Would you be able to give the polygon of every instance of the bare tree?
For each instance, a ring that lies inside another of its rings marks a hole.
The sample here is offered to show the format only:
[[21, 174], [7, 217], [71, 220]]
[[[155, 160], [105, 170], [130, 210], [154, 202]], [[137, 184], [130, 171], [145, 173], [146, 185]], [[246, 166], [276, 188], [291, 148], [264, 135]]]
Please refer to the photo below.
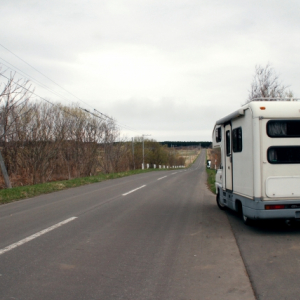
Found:
[[[3, 152], [4, 160], [0, 158], [0, 166], [8, 166], [8, 172], [14, 185], [25, 185], [45, 182], [60, 179], [68, 179], [76, 177], [93, 175], [101, 171], [105, 173], [129, 170], [132, 157], [130, 145], [120, 138], [120, 133], [113, 118], [104, 119], [81, 109], [75, 104], [68, 106], [60, 104], [53, 104], [49, 101], [45, 103], [38, 100], [33, 102], [29, 100], [33, 93], [33, 89], [29, 81], [17, 78], [15, 73], [11, 73], [9, 78], [0, 72], [1, 78], [6, 78], [0, 86], [0, 148]], [[2, 178], [0, 178], [1, 186], [4, 186]]]
[[16, 133], [14, 126], [18, 119], [24, 114], [28, 113], [28, 108], [27, 104], [33, 92], [33, 90], [29, 80], [16, 79], [16, 73], [10, 73], [10, 76], [4, 84], [4, 86], [0, 94], [0, 122], [3, 127], [3, 131], [1, 137], [3, 138], [3, 142], [9, 141], [12, 134]]
[[52, 172], [55, 168], [56, 158], [58, 154], [58, 147], [61, 141], [57, 136], [56, 131], [57, 108], [47, 103], [35, 103], [31, 113], [30, 128], [26, 133], [26, 138], [23, 143], [22, 154], [23, 164], [30, 173], [28, 176], [32, 178], [32, 183], [34, 184], [48, 181], [51, 177]]
[[[283, 85], [279, 80], [279, 76], [275, 72], [271, 65], [269, 63], [264, 67], [260, 65], [256, 65], [255, 70], [255, 74], [251, 86], [251, 90], [249, 91], [249, 95], [246, 103], [253, 101], [258, 101], [267, 100], [271, 101], [284, 100], [290, 100], [291, 97], [293, 97], [293, 93], [289, 90], [287, 90], [288, 86]], [[288, 96], [290, 98], [284, 98]]]
[[63, 142], [60, 145], [60, 155], [63, 159], [68, 171], [68, 178], [82, 176], [87, 176], [97, 173], [99, 153], [99, 144], [103, 140], [104, 132], [104, 128], [102, 120], [82, 110], [74, 104], [73, 106], [69, 107], [60, 105], [62, 112], [62, 117], [59, 121], [58, 127], [62, 129]]
[[127, 159], [128, 145], [120, 138], [120, 134], [119, 130], [116, 125], [115, 121], [109, 118], [104, 125], [103, 123], [104, 132], [104, 136], [103, 140], [101, 144], [101, 156], [100, 163], [102, 172], [106, 173], [122, 171], [129, 168], [129, 164]]
[[11, 72], [9, 77], [5, 77], [4, 72], [0, 72], [1, 78], [5, 78], [5, 82], [0, 85], [2, 89], [0, 92], [0, 122], [1, 130], [0, 137], [2, 144], [3, 153], [4, 161], [0, 152], [0, 156], [1, 166], [2, 171], [5, 181], [7, 187], [11, 187], [10, 181], [7, 172], [6, 167], [10, 173], [11, 166], [10, 162], [8, 158], [8, 147], [12, 147], [15, 141], [18, 124], [19, 119], [29, 112], [29, 108], [27, 104], [33, 92], [30, 82], [28, 80], [20, 79], [16, 79], [16, 73]]

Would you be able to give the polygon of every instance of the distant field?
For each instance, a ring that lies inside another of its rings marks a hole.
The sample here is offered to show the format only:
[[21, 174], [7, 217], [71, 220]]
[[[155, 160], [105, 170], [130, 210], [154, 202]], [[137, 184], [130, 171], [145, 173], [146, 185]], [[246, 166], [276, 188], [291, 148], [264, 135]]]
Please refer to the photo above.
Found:
[[188, 149], [186, 150], [178, 150], [179, 155], [182, 156], [187, 156], [196, 155], [200, 153], [200, 150], [196, 149]]
[[177, 150], [179, 155], [185, 158], [185, 165], [186, 167], [193, 163], [194, 161], [200, 153], [202, 151], [198, 149], [187, 149], [185, 150]]

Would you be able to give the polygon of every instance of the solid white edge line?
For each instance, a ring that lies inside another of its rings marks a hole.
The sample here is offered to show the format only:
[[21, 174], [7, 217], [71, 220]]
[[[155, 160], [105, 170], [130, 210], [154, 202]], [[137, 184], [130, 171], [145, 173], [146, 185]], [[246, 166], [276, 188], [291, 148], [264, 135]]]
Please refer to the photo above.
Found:
[[143, 185], [143, 186], [137, 188], [126, 193], [122, 194], [122, 196], [125, 196], [133, 192], [135, 192], [135, 191], [140, 189], [146, 186], [147, 185]]
[[4, 254], [4, 253], [9, 251], [30, 241], [38, 237], [55, 229], [77, 218], [78, 217], [72, 217], [68, 219], [67, 219], [52, 226], [34, 234], [17, 242], [6, 247], [2, 249], [0, 249], [0, 255]]
[[156, 179], [159, 180], [160, 180], [167, 177], [168, 176], [163, 176], [163, 177]]

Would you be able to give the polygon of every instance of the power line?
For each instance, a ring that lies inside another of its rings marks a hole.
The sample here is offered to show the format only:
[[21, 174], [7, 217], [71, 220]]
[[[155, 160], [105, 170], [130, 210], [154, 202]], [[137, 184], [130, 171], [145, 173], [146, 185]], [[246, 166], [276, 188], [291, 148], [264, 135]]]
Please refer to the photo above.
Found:
[[[41, 72], [23, 59], [1, 44], [0, 45], [0, 46], [9, 52], [16, 57], [29, 66], [37, 72], [52, 82], [66, 92], [76, 98], [76, 99], [92, 108], [99, 114], [104, 117], [111, 120], [115, 122], [118, 126], [133, 132], [140, 134], [131, 127], [127, 125], [118, 122], [112, 118], [102, 113], [87, 103], [82, 100], [78, 97], [64, 88], [53, 80]], [[58, 93], [49, 88], [45, 85], [19, 69], [8, 62], [2, 58], [0, 58], [0, 59], [4, 61], [27, 76], [40, 84], [41, 86], [49, 91], [65, 100], [69, 100], [64, 97]], [[32, 92], [32, 94], [33, 94], [39, 97], [43, 100], [51, 104], [52, 105], [56, 105], [51, 102], [40, 96]], [[83, 109], [84, 110], [89, 113], [97, 117], [101, 117], [94, 114], [87, 110]], [[9, 78], [1, 74], [0, 74], [4, 77]], [[11, 69], [10, 67], [6, 66], [7, 68]], [[13, 71], [17, 73], [14, 69]]]
[[92, 115], [105, 121], [107, 121], [101, 117], [100, 117], [97, 115], [91, 112], [86, 109], [79, 107], [80, 109]]
[[59, 84], [57, 83], [53, 80], [41, 72], [30, 64], [20, 57], [7, 48], [1, 44], [0, 45], [0, 46], [9, 52], [16, 57], [29, 66], [37, 72], [52, 82], [63, 90], [67, 92], [67, 93], [71, 95], [81, 102], [87, 105], [92, 108], [94, 108], [93, 107], [72, 93], [67, 90]]
[[[102, 116], [100, 116], [95, 114], [86, 109], [79, 107], [82, 110], [94, 116], [103, 120], [103, 121], [107, 121], [107, 119], [109, 119], [113, 121], [117, 124], [118, 127], [123, 128], [130, 131], [141, 134], [131, 127], [127, 125], [120, 123], [114, 120], [106, 115], [95, 109], [93, 110]], [[21, 87], [27, 91], [38, 97], [44, 101], [52, 105], [57, 107], [66, 113], [76, 118], [78, 118], [78, 117], [63, 109], [63, 108], [39, 95], [20, 84], [15, 81], [12, 82], [16, 84], [20, 87]], [[9, 78], [1, 73], [0, 74], [1, 76], [9, 80]], [[26, 75], [31, 78], [33, 78], [24, 72], [20, 71], [22, 73]], [[53, 93], [55, 94], [55, 92], [50, 89], [47, 90], [49, 90]], [[10, 67], [6, 66], [7, 68], [11, 69]], [[63, 98], [61, 95], [57, 94], [57, 95], [62, 97]], [[14, 71], [17, 73], [14, 69], [13, 71]], [[6, 64], [1, 63], [4, 65]], [[46, 87], [45, 87], [46, 89], [48, 88]]]
[[[12, 68], [8, 66], [2, 62], [0, 63], [4, 66], [9, 69], [13, 71], [17, 74], [19, 73], [20, 75], [24, 76], [24, 75], [30, 78], [34, 83], [39, 85], [43, 87], [44, 88], [57, 96], [58, 96], [65, 100], [70, 100], [66, 98], [59, 93], [48, 87], [44, 84], [39, 81], [33, 77], [24, 72], [13, 65], [2, 58], [0, 56], [0, 59], [13, 67], [14, 68]], [[18, 72], [16, 71], [17, 69], [18, 71]]]
[[[0, 57], [1, 60], [5, 61], [5, 62], [13, 67], [18, 70], [26, 76], [30, 78], [34, 83], [35, 81], [44, 88], [56, 95], [60, 97], [65, 100], [69, 100], [66, 98], [65, 98], [60, 94], [47, 87], [47, 86], [37, 80], [31, 76], [22, 71], [8, 62], [2, 58]], [[96, 112], [100, 114], [106, 118], [113, 120], [113, 119], [104, 114], [99, 111], [95, 109], [94, 109]], [[10, 69], [16, 73], [18, 73], [17, 71], [6, 65], [2, 63], [1, 64], [3, 65], [9, 69]], [[100, 117], [96, 115], [85, 109], [79, 108], [97, 117]], [[105, 120], [105, 119], [101, 117], [101, 119]], [[25, 88], [24, 85], [23, 88]], [[39, 96], [39, 97], [43, 98], [40, 96]], [[21, 73], [20, 75], [22, 75]]]
[[[74, 115], [68, 111], [59, 106], [44, 98], [35, 93], [25, 86], [19, 84], [18, 82], [13, 81], [11, 81], [15, 84], [29, 92], [34, 95], [38, 97], [48, 103], [52, 105], [53, 106], [57, 107], [61, 110], [70, 115], [76, 118], [77, 120], [78, 118], [78, 116]], [[7, 80], [11, 80], [8, 77], [0, 73], [0, 77], [1, 76], [7, 79]]]
[[[23, 59], [17, 55], [7, 48], [1, 44], [0, 45], [2, 47], [16, 57], [29, 66], [37, 72], [52, 82], [56, 85], [79, 100], [82, 101], [82, 100], [77, 97], [67, 90], [50, 78], [41, 72], [30, 64], [28, 63]], [[86, 103], [85, 103], [85, 104], [89, 105]]]
[[100, 114], [106, 118], [113, 120], [111, 117], [109, 117], [106, 115], [102, 113], [96, 109], [93, 110], [95, 111], [99, 114]]
[[[42, 100], [48, 103], [53, 106], [57, 107], [64, 112], [69, 115], [77, 119], [78, 119], [78, 116], [75, 115], [64, 109], [61, 106], [57, 105], [41, 96], [32, 91], [28, 88], [26, 86], [22, 85], [15, 81], [11, 81], [15, 84], [34, 95], [38, 97]], [[102, 121], [107, 121], [107, 120], [91, 112], [86, 109], [79, 107], [82, 110], [98, 118], [104, 120]], [[0, 75], [8, 80], [9, 80], [9, 77], [5, 76], [5, 75], [0, 73]], [[108, 118], [110, 119], [114, 121], [112, 118]], [[135, 130], [131, 130], [129, 131], [133, 131]], [[116, 120], [115, 123], [117, 123]], [[119, 126], [120, 128], [120, 125]]]
[[[131, 127], [127, 125], [117, 122], [115, 123], [119, 124], [119, 127], [121, 127], [127, 130], [137, 133], [141, 136], [141, 133], [137, 131]], [[133, 129], [130, 129], [131, 128]]]

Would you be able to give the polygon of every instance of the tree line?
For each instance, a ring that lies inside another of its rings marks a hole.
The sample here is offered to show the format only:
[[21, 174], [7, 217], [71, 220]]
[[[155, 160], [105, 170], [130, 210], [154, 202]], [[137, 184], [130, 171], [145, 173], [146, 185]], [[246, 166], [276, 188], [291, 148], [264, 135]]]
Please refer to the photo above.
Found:
[[160, 144], [165, 145], [166, 145], [169, 147], [200, 147], [207, 148], [211, 146], [212, 142], [206, 141], [171, 141], [163, 141], [165, 142], [160, 142]]
[[[66, 105], [59, 103], [54, 104], [44, 99], [34, 98], [34, 88], [28, 80], [17, 79], [16, 74], [11, 73], [9, 77], [1, 76], [0, 95], [0, 149], [10, 182], [12, 186], [27, 185], [94, 175], [100, 172], [105, 173], [125, 171], [141, 167], [143, 161], [142, 146], [142, 137], [135, 138], [133, 142], [122, 140], [119, 129], [112, 118], [104, 118], [83, 110], [76, 104]], [[144, 140], [144, 157], [145, 163], [154, 164], [163, 164], [171, 166], [177, 164], [184, 164], [184, 158], [179, 157], [177, 153], [172, 152], [166, 147], [153, 140]], [[0, 188], [5, 188], [5, 182], [1, 175]]]
[[[58, 103], [54, 104], [47, 100], [36, 97], [34, 93], [34, 88], [28, 79], [17, 78], [15, 72], [7, 76], [0, 69], [0, 166], [5, 166], [9, 179], [13, 186], [33, 184], [65, 179], [94, 175], [100, 172], [107, 173], [124, 171], [141, 168], [142, 163], [171, 166], [185, 164], [185, 158], [179, 155], [179, 151], [174, 151], [174, 147], [209, 147], [212, 142], [190, 142], [168, 141], [158, 143], [154, 140], [147, 140], [143, 141], [143, 137], [137, 137], [131, 142], [122, 139], [115, 120], [101, 117], [83, 110], [77, 104], [65, 105]], [[279, 79], [271, 65], [267, 63], [266, 67], [256, 66], [252, 84], [247, 102], [263, 100], [291, 100], [293, 93], [285, 86], [280, 83]], [[1, 174], [0, 179], [0, 189], [8, 185]]]

